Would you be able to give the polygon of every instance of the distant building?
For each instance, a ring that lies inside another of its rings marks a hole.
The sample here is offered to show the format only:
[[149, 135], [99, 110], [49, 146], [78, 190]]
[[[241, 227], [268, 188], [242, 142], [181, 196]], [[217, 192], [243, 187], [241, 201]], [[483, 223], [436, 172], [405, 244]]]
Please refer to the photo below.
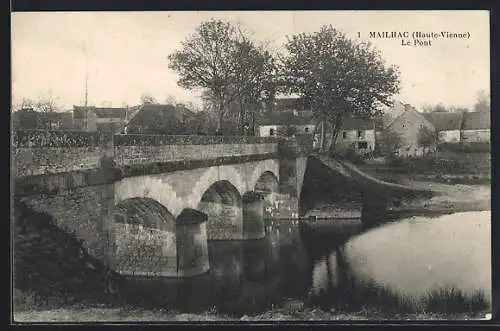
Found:
[[491, 125], [490, 120], [490, 112], [467, 112], [463, 114], [463, 120], [461, 129], [461, 142], [490, 142], [490, 129]]
[[459, 142], [461, 139], [462, 113], [444, 112], [435, 112], [429, 113], [422, 114], [434, 127], [438, 134], [438, 139], [439, 143]]
[[126, 121], [129, 110], [127, 108], [97, 107], [74, 106], [73, 111], [73, 119], [74, 127], [81, 130], [92, 132], [96, 131], [115, 132], [120, 131]]
[[302, 101], [299, 97], [287, 96], [278, 96], [270, 103], [263, 103], [263, 113], [291, 113], [296, 116], [305, 117], [312, 117], [313, 114], [311, 109], [305, 104]]
[[341, 152], [345, 152], [348, 150], [352, 150], [357, 154], [363, 154], [372, 153], [375, 148], [376, 139], [375, 134], [375, 123], [373, 120], [369, 120], [353, 117], [349, 117], [344, 119], [341, 130], [337, 136], [335, 150]]
[[169, 105], [157, 104], [145, 104], [138, 107], [125, 125], [124, 131], [129, 134], [182, 134], [186, 133], [186, 128], [189, 120], [193, 118], [195, 114], [184, 106], [179, 105], [175, 106], [168, 104]]
[[418, 112], [413, 106], [397, 101], [394, 105], [383, 110], [383, 113], [381, 117], [381, 123], [377, 127], [376, 138], [381, 138], [384, 131], [391, 130], [399, 135], [401, 139], [401, 147], [394, 152], [401, 157], [413, 157], [422, 156], [424, 153], [424, 147], [419, 146], [419, 132], [424, 126], [430, 130], [434, 130], [434, 126], [424, 117], [422, 113]]
[[14, 128], [26, 130], [73, 130], [73, 118], [71, 112], [39, 112], [35, 111], [30, 108], [26, 108], [12, 113], [12, 122]]
[[293, 112], [284, 112], [280, 113], [274, 112], [276, 113], [269, 113], [263, 114], [256, 119], [256, 126], [258, 127], [257, 134], [262, 137], [283, 135], [287, 128], [291, 128], [295, 134], [313, 134], [315, 127], [312, 117], [295, 116]]

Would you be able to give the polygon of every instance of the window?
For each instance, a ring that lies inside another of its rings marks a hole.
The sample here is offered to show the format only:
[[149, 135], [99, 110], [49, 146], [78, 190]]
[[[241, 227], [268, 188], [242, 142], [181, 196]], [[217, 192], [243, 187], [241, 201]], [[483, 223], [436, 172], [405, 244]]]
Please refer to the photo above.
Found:
[[367, 149], [368, 147], [367, 142], [365, 141], [361, 142], [358, 142], [358, 149]]
[[362, 131], [357, 131], [357, 137], [359, 138], [363, 138], [364, 134], [364, 132]]
[[270, 128], [269, 133], [270, 136], [274, 136], [274, 128]]
[[347, 138], [347, 132], [343, 131], [342, 134], [342, 138], [345, 139]]
[[309, 128], [307, 126], [305, 129], [306, 134], [307, 133], [309, 132]]

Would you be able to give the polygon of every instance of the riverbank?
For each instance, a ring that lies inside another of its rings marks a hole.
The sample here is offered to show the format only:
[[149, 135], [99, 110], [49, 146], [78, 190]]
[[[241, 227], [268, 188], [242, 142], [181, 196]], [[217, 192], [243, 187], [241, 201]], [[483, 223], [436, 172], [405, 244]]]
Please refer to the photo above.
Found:
[[435, 191], [436, 195], [430, 199], [418, 199], [410, 201], [403, 201], [399, 209], [425, 210], [430, 212], [434, 211], [453, 212], [479, 211], [491, 209], [491, 177], [489, 173], [459, 174], [426, 174], [404, 173], [390, 172], [388, 168], [384, 168], [379, 165], [356, 165], [360, 170], [378, 179], [386, 181], [406, 185], [419, 189]]
[[421, 313], [401, 314], [393, 314], [385, 313], [381, 310], [365, 309], [356, 312], [340, 311], [326, 311], [318, 308], [306, 307], [299, 300], [287, 304], [283, 307], [275, 308], [260, 314], [237, 317], [220, 314], [214, 311], [209, 311], [197, 314], [180, 312], [172, 310], [160, 309], [121, 308], [117, 308], [98, 306], [83, 307], [79, 306], [40, 311], [19, 311], [14, 314], [14, 321], [20, 323], [53, 322], [203, 322], [208, 321], [212, 322], [221, 321], [265, 322], [286, 321], [295, 321], [299, 322], [306, 321], [381, 320], [473, 320], [484, 319], [487, 312], [468, 314], [463, 313], [457, 314], [450, 313], [444, 314]]
[[453, 184], [448, 184], [432, 181], [425, 181], [413, 179], [402, 179], [402, 184], [421, 189], [428, 189], [436, 192], [436, 195], [430, 199], [417, 199], [410, 201], [403, 201], [399, 209], [420, 209], [430, 211], [457, 212], [476, 211], [491, 210], [491, 184]]

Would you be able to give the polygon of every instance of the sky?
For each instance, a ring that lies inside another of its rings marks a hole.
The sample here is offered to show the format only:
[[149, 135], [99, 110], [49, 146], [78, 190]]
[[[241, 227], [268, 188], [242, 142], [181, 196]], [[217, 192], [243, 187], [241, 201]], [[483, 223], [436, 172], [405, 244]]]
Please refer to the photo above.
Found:
[[[201, 22], [213, 18], [240, 23], [254, 39], [269, 42], [274, 50], [281, 51], [288, 36], [301, 32], [312, 33], [329, 24], [345, 33], [354, 40], [368, 40], [378, 49], [388, 65], [397, 65], [401, 73], [401, 91], [395, 98], [420, 108], [428, 104], [439, 104], [472, 107], [479, 91], [490, 92], [489, 12], [485, 11], [246, 11], [191, 11], [187, 12], [40, 12], [12, 13], [11, 27], [12, 53], [12, 100], [15, 105], [23, 98], [53, 97], [63, 110], [71, 109], [73, 105], [83, 105], [85, 98], [85, 77], [88, 72], [88, 103], [99, 106], [137, 105], [142, 94], [153, 95], [160, 103], [171, 97], [180, 102], [200, 103], [200, 91], [189, 91], [177, 86], [178, 75], [168, 68], [167, 56], [181, 47], [181, 41], [193, 33]], [[414, 38], [370, 38], [370, 32], [435, 32], [461, 33], [470, 36], [465, 39], [431, 39], [431, 46], [413, 46]], [[412, 46], [402, 46], [402, 39], [409, 41]]]

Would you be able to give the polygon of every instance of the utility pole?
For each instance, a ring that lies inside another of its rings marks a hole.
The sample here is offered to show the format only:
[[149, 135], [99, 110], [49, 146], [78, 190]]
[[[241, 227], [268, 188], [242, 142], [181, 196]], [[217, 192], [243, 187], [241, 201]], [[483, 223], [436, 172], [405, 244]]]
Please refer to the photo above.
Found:
[[84, 41], [82, 46], [85, 58], [85, 92], [84, 99], [85, 119], [85, 131], [88, 131], [88, 82], [88, 58], [87, 49]]

